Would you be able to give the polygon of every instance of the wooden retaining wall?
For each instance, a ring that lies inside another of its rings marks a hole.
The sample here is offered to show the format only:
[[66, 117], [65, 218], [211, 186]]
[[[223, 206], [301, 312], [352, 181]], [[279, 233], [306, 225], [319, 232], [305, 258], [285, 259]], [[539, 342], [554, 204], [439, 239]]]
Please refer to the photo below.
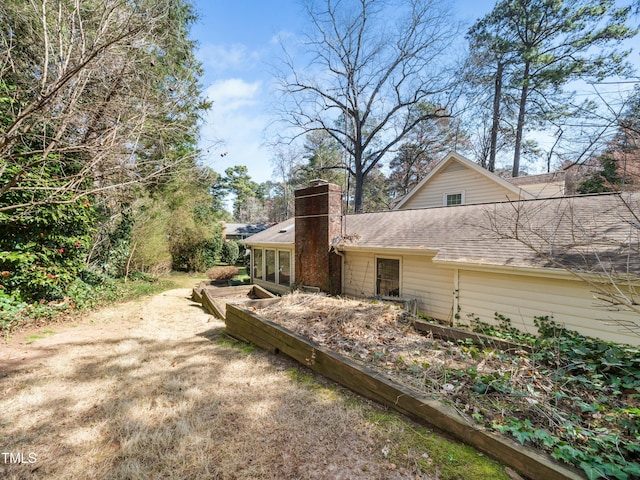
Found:
[[529, 478], [550, 480], [585, 479], [577, 470], [557, 463], [546, 455], [533, 449], [524, 447], [509, 439], [480, 429], [471, 424], [454, 410], [438, 401], [423, 397], [372, 370], [315, 343], [239, 305], [228, 304], [226, 314], [226, 333], [240, 340], [252, 343], [273, 353], [281, 352], [338, 383], [368, 398], [388, 406], [420, 422], [439, 429], [508, 465]]
[[505, 351], [522, 350], [531, 352], [532, 348], [529, 346], [508, 341], [458, 328], [439, 325], [417, 318], [411, 321], [415, 330], [423, 334], [431, 334], [435, 337], [456, 342], [460, 340], [465, 341], [470, 341], [479, 346], [492, 347], [498, 348]]
[[[209, 285], [205, 281], [193, 289], [192, 299], [202, 305], [207, 312], [221, 319], [225, 319], [226, 306], [228, 302], [241, 303], [248, 306], [252, 306], [252, 302], [269, 300], [275, 302], [279, 301], [281, 297], [275, 297], [272, 293], [257, 285], [245, 285], [229, 287], [218, 287]], [[241, 295], [245, 295], [247, 298], [236, 298]]]

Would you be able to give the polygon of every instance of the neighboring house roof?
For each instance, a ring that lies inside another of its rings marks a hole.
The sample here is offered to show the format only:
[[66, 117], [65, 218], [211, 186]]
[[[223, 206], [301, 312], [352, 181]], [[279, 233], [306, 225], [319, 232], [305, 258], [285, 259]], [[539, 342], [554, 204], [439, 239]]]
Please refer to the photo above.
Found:
[[[569, 267], [584, 272], [601, 272], [603, 268], [620, 273], [629, 272], [640, 275], [640, 257], [637, 253], [639, 247], [640, 225], [633, 212], [640, 212], [640, 194], [606, 194], [589, 196], [561, 197], [486, 204], [467, 205], [347, 215], [343, 221], [343, 236], [334, 240], [334, 246], [340, 250], [406, 250], [435, 253], [435, 262], [529, 269]], [[252, 237], [247, 244], [293, 244], [295, 237], [293, 225], [294, 219], [290, 219]], [[625, 247], [632, 244], [636, 254], [628, 256]]]
[[418, 195], [433, 182], [439, 175], [452, 166], [452, 164], [457, 164], [460, 168], [470, 170], [476, 173], [499, 189], [504, 190], [506, 195], [510, 195], [515, 199], [534, 197], [522, 189], [489, 171], [461, 155], [455, 152], [450, 152], [447, 156], [436, 165], [407, 195], [399, 201], [393, 210], [398, 210], [407, 207], [411, 200]]
[[225, 231], [226, 237], [232, 236], [236, 236], [244, 238], [253, 235], [262, 231], [270, 227], [273, 224], [263, 223], [255, 224], [233, 223], [226, 223]]

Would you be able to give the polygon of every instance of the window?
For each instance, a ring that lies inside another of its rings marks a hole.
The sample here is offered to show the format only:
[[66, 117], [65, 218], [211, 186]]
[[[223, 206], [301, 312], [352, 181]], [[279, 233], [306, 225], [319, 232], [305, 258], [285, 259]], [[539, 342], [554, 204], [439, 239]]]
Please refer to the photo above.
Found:
[[460, 205], [464, 203], [464, 194], [462, 193], [456, 193], [454, 194], [445, 194], [444, 204], [447, 206], [458, 205]]
[[290, 286], [291, 277], [290, 258], [290, 251], [278, 251], [278, 284], [285, 286]]
[[400, 296], [400, 259], [394, 259], [378, 258], [376, 264], [377, 267], [376, 272], [377, 285], [376, 286], [376, 294], [383, 296], [391, 296], [396, 297]]
[[276, 263], [275, 250], [265, 250], [265, 280], [269, 282], [275, 283], [276, 279], [275, 277], [276, 273]]
[[263, 249], [252, 249], [253, 267], [253, 279], [263, 279]]

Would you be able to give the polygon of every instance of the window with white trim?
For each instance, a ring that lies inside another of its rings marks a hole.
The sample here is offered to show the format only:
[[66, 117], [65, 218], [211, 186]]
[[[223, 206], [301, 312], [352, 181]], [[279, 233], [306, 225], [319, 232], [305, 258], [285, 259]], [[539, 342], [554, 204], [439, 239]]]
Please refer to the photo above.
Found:
[[260, 280], [263, 278], [263, 250], [260, 248], [254, 248], [252, 251], [253, 278]]
[[460, 205], [464, 204], [464, 191], [459, 193], [445, 193], [443, 197], [443, 205], [447, 206]]
[[291, 282], [291, 271], [290, 252], [285, 250], [278, 250], [278, 284], [284, 286], [290, 286]]
[[400, 297], [400, 259], [378, 258], [376, 260], [376, 294], [382, 296]]

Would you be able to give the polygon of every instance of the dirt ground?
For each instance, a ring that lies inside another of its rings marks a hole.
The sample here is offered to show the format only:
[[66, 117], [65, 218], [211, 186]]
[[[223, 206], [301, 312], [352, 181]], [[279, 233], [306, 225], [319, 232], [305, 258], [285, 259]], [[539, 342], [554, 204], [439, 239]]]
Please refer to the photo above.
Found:
[[224, 324], [203, 312], [199, 305], [190, 300], [190, 289], [183, 288], [87, 314], [79, 319], [17, 334], [0, 346], [0, 478], [120, 478], [323, 479], [430, 478], [392, 464], [385, 456], [386, 438], [349, 399], [330, 388], [312, 388], [292, 377], [293, 361], [260, 352], [248, 355], [222, 335]]

